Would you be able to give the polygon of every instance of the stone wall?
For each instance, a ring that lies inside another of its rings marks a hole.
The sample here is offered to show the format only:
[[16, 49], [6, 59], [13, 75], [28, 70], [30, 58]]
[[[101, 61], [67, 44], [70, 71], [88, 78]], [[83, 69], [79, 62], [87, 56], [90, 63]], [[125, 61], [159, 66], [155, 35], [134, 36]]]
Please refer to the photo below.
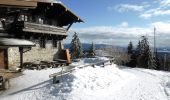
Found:
[[[41, 48], [38, 43], [38, 41], [34, 41], [36, 44], [36, 46], [31, 48], [31, 50], [24, 53], [23, 56], [23, 62], [29, 62], [42, 61], [49, 60], [53, 60], [54, 56], [55, 58], [59, 48], [59, 42], [58, 44], [56, 48], [55, 49], [52, 45], [52, 42], [50, 41], [49, 40], [46, 44], [46, 48]], [[12, 48], [8, 48], [8, 64], [10, 69], [10, 67], [13, 68], [18, 67], [20, 64], [20, 57], [19, 48], [17, 47], [10, 47]]]

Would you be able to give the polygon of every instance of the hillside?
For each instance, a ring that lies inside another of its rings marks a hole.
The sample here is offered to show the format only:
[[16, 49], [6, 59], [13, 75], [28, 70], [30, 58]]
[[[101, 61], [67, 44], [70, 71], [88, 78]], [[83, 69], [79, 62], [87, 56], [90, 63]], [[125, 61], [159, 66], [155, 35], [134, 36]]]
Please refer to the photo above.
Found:
[[[49, 69], [37, 71], [38, 70], [28, 70], [24, 71], [24, 75], [17, 78], [11, 80], [12, 87], [8, 90], [2, 93], [0, 97], [0, 100], [170, 100], [170, 73], [168, 72], [157, 71], [153, 70], [136, 68], [132, 69], [127, 67], [118, 66], [114, 64], [104, 67], [95, 66], [95, 68], [91, 67], [84, 68], [82, 69], [78, 69], [67, 75], [60, 77], [60, 84], [52, 84], [52, 80], [49, 79], [49, 74], [62, 70], [57, 68], [53, 69]], [[94, 58], [90, 59], [86, 58], [87, 59], [81, 59], [81, 61], [73, 64], [74, 65], [82, 65], [99, 61], [106, 60], [106, 58]]]

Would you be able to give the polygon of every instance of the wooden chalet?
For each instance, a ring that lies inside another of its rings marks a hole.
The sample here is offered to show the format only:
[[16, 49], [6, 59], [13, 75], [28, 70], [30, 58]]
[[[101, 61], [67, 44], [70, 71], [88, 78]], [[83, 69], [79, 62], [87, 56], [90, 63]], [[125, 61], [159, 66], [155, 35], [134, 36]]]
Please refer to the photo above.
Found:
[[22, 67], [23, 62], [31, 62], [48, 60], [52, 60], [58, 57], [58, 53], [62, 46], [61, 41], [67, 37], [67, 32], [73, 23], [79, 22], [83, 22], [83, 20], [77, 16], [67, 8], [66, 8], [64, 4], [58, 1], [50, 0], [1, 0], [0, 3], [0, 58], [0, 69], [9, 69], [10, 67], [14, 67], [18, 66]]

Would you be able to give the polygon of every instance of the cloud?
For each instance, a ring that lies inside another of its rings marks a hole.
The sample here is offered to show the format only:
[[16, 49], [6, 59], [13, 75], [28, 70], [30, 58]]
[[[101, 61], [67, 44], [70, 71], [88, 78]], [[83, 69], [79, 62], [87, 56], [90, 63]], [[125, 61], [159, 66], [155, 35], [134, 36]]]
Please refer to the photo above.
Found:
[[170, 11], [168, 8], [167, 10], [159, 8], [154, 8], [156, 9], [151, 9], [147, 11], [143, 12], [145, 13], [140, 14], [140, 17], [146, 19], [148, 19], [154, 16], [159, 16], [170, 15]]
[[151, 2], [143, 2], [140, 4], [119, 4], [115, 6], [110, 6], [106, 8], [110, 11], [117, 11], [123, 13], [123, 12], [127, 12], [132, 11], [138, 13], [138, 16], [141, 18], [145, 19], [149, 19], [153, 17], [164, 16], [170, 15], [170, 0], [155, 0]]
[[82, 43], [89, 43], [93, 42], [97, 44], [107, 44], [123, 46], [127, 46], [128, 42], [131, 40], [134, 44], [137, 43], [141, 36], [146, 35], [144, 36], [148, 36], [150, 41], [151, 45], [153, 44], [153, 29], [155, 26], [157, 30], [156, 32], [156, 36], [160, 38], [157, 39], [157, 42], [158, 46], [170, 46], [170, 44], [168, 40], [170, 40], [170, 31], [169, 26], [170, 28], [170, 22], [157, 22], [151, 23], [148, 27], [142, 28], [144, 27], [129, 27], [131, 26], [124, 27], [120, 27], [123, 22], [116, 26], [99, 26], [83, 28], [73, 28], [69, 31], [69, 35], [65, 41], [66, 43], [70, 43], [72, 39], [72, 36], [74, 33], [75, 32], [79, 33], [79, 36]]
[[120, 25], [120, 27], [128, 27], [128, 22], [122, 22]]
[[128, 4], [120, 4], [115, 6], [110, 6], [109, 5], [108, 10], [112, 11], [115, 10], [119, 12], [124, 12], [133, 11], [137, 11], [138, 12], [143, 11], [146, 6], [142, 5], [138, 5]]
[[152, 14], [148, 13], [144, 13], [140, 15], [141, 18], [148, 19], [152, 17]]
[[163, 6], [170, 6], [170, 0], [163, 0], [159, 3]]
[[[91, 43], [93, 41], [95, 43], [107, 44], [122, 45], [120, 46], [126, 45], [129, 40], [138, 40], [136, 39], [143, 35], [146, 35], [147, 32], [149, 36], [150, 30], [148, 29], [137, 27], [129, 27], [127, 22], [123, 22], [119, 25], [115, 26], [99, 26], [83, 28], [78, 28], [74, 29], [72, 28], [69, 33], [69, 35], [65, 42], [68, 43], [70, 43], [72, 38], [72, 36], [74, 33], [75, 32], [79, 33], [80, 40], [84, 43]], [[122, 26], [126, 26], [127, 27], [122, 27]]]
[[157, 28], [157, 29], [160, 33], [161, 34], [169, 35], [170, 33], [170, 22], [165, 22], [167, 23], [163, 22], [155, 22], [150, 25], [153, 26]]
[[140, 18], [149, 19], [153, 17], [162, 16], [170, 15], [170, 9], [169, 11], [170, 4], [170, 0], [155, 0], [155, 2], [151, 2], [153, 3], [149, 4], [153, 6], [148, 9], [145, 9], [144, 12], [139, 14], [139, 16]]

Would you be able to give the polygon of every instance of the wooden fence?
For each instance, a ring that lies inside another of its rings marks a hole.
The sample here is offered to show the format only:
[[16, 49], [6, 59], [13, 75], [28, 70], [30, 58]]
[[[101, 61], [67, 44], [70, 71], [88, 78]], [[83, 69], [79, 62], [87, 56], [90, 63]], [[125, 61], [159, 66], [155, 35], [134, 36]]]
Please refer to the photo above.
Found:
[[114, 62], [114, 58], [107, 60], [94, 63], [82, 66], [75, 66], [72, 68], [68, 70], [63, 71], [63, 67], [65, 66], [63, 66], [61, 71], [57, 73], [50, 74], [49, 77], [52, 78], [53, 78], [53, 84], [57, 83], [60, 81], [56, 79], [58, 78], [56, 77], [59, 77], [70, 73], [78, 68], [80, 69], [91, 66], [91, 67], [95, 67], [95, 65], [101, 66], [102, 67], [106, 67], [104, 66], [110, 65]]

